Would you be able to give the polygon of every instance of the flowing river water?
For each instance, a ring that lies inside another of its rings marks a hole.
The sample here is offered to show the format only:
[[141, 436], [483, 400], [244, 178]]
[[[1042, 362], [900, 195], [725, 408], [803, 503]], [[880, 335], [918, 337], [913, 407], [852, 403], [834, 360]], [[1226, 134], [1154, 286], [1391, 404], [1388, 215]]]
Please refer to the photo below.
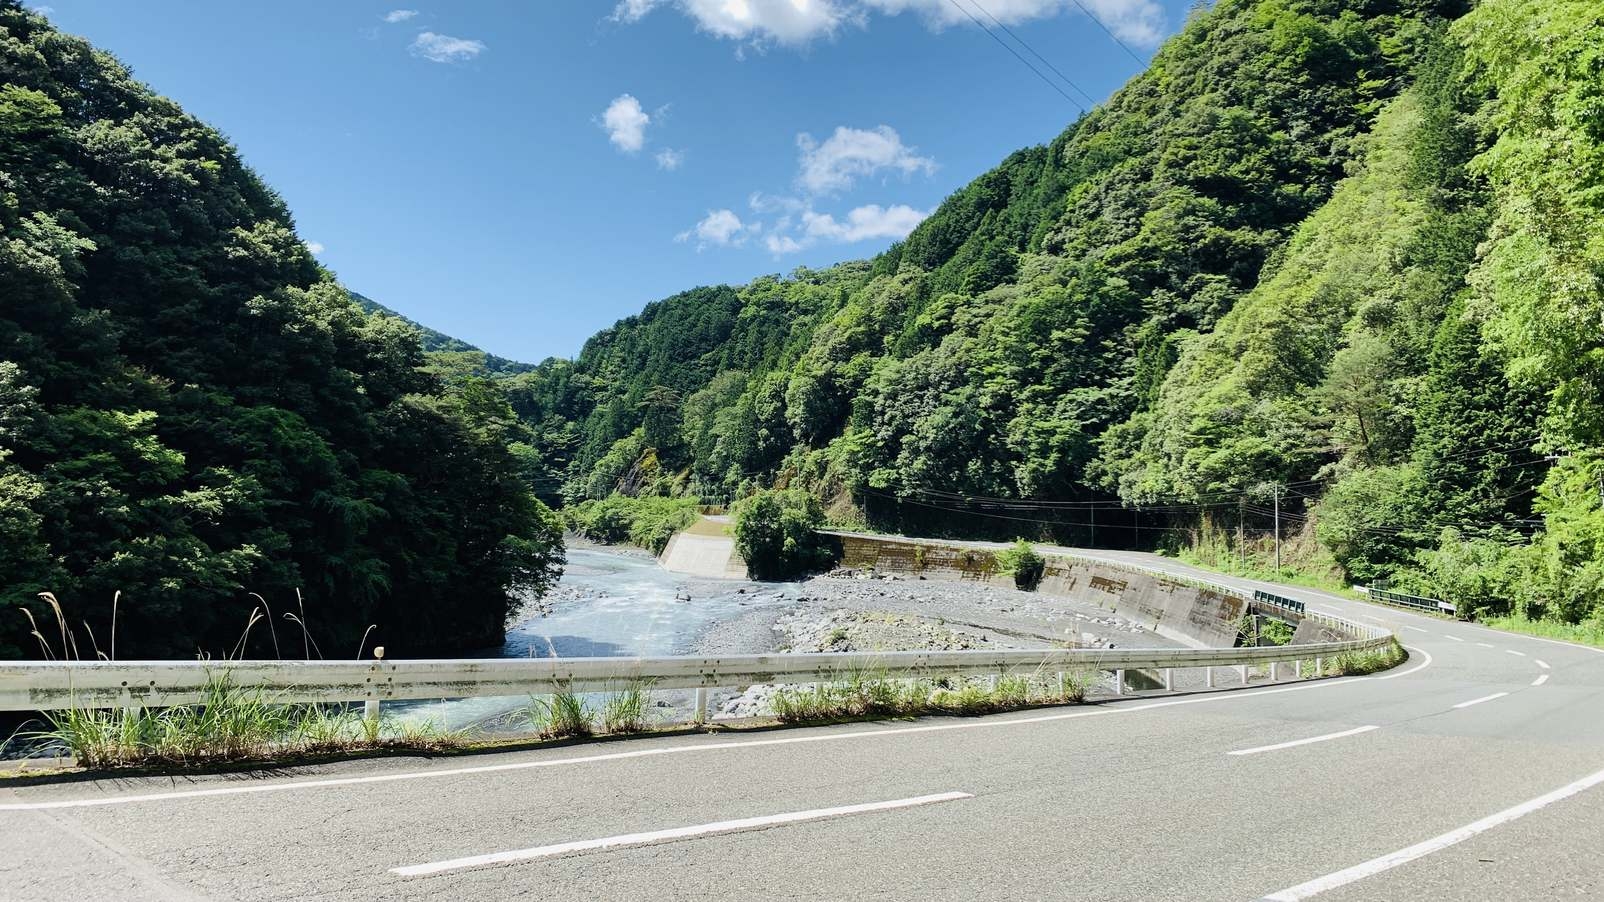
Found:
[[[788, 602], [775, 588], [737, 580], [696, 579], [668, 572], [645, 554], [573, 544], [568, 549], [564, 575], [546, 599], [549, 614], [531, 616], [510, 627], [499, 657], [579, 657], [654, 656], [690, 653], [703, 633], [718, 624], [761, 608], [782, 609]], [[447, 730], [480, 725], [492, 730], [511, 713], [524, 709], [531, 703], [527, 697], [496, 697], [427, 702], [392, 703], [385, 706], [386, 711], [406, 721], [431, 721]]]

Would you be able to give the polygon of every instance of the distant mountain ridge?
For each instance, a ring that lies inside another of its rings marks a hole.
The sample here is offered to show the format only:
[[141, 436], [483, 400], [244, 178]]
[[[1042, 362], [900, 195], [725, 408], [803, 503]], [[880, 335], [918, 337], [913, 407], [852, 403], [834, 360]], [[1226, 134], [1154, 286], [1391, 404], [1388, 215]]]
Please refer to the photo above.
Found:
[[517, 361], [491, 354], [475, 346], [422, 324], [366, 296], [354, 291], [348, 291], [352, 300], [369, 313], [375, 313], [399, 319], [416, 329], [421, 334], [421, 345], [426, 353], [460, 353], [483, 354], [485, 359], [483, 369], [487, 375], [511, 375], [535, 370], [536, 365]]

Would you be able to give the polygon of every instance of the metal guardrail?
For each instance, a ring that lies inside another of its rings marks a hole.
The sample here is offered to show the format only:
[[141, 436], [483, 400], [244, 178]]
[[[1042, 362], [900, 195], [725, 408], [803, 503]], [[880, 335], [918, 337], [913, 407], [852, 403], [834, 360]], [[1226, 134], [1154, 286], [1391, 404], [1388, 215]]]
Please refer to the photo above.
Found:
[[1456, 614], [1456, 605], [1442, 600], [1373, 588], [1365, 588], [1365, 593], [1372, 600], [1380, 603], [1443, 614]]
[[1302, 601], [1259, 590], [1254, 590], [1253, 601], [1284, 608], [1303, 615], [1306, 611], [1306, 604]]
[[378, 701], [524, 695], [616, 690], [641, 682], [655, 689], [708, 689], [768, 683], [825, 683], [865, 673], [892, 679], [1012, 674], [1218, 667], [1304, 661], [1385, 647], [1391, 634], [1324, 643], [1220, 649], [1071, 649], [996, 651], [782, 654], [700, 657], [411, 660], [360, 662], [243, 661], [237, 662], [49, 662], [0, 664], [0, 710], [47, 710], [104, 707], [157, 707], [204, 702], [209, 681], [225, 676], [234, 687], [264, 690], [271, 701], [286, 703]]
[[[1204, 649], [1066, 649], [999, 651], [778, 654], [713, 656], [355, 661], [172, 661], [0, 662], [0, 711], [41, 711], [73, 708], [158, 707], [205, 702], [209, 685], [221, 678], [242, 689], [263, 691], [270, 701], [281, 703], [366, 702], [371, 715], [382, 701], [526, 695], [615, 690], [643, 684], [655, 689], [695, 689], [697, 720], [705, 714], [706, 690], [769, 683], [816, 683], [846, 679], [859, 674], [895, 679], [1035, 673], [1116, 672], [1116, 692], [1123, 691], [1123, 670], [1163, 670], [1182, 668], [1208, 668], [1296, 662], [1385, 648], [1395, 640], [1387, 630], [1316, 613], [1303, 614], [1349, 639], [1287, 646]], [[1123, 563], [1115, 566], [1179, 583], [1202, 583], [1160, 571]], [[1244, 592], [1210, 583], [1209, 588], [1246, 600]]]

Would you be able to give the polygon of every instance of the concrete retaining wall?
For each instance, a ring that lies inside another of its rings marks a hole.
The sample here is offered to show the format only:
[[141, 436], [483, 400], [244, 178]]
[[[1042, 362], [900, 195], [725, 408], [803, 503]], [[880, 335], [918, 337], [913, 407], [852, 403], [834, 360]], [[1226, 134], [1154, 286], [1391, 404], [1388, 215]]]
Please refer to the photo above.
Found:
[[[1107, 608], [1168, 638], [1195, 648], [1227, 648], [1235, 645], [1241, 617], [1246, 612], [1246, 599], [1113, 564], [1047, 554], [1045, 575], [1037, 591]], [[995, 551], [933, 542], [836, 533], [843, 549], [842, 566], [986, 582], [1011, 581], [1012, 577], [999, 574]]]

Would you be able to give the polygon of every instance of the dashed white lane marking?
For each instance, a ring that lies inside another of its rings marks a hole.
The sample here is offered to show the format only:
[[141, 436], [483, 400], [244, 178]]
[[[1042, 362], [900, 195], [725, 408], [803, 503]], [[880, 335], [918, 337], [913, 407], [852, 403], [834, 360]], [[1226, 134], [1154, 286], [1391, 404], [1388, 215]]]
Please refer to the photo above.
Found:
[[1231, 751], [1226, 754], [1234, 756], [1244, 756], [1279, 750], [1347, 737], [1360, 734], [1379, 729], [1378, 725], [1365, 725], [1352, 729], [1270, 745]]
[[554, 857], [578, 852], [636, 847], [670, 842], [703, 836], [756, 830], [782, 825], [935, 804], [971, 798], [971, 794], [963, 792], [947, 792], [916, 797], [715, 822], [685, 827], [642, 832], [479, 855], [390, 869], [391, 873], [408, 877], [423, 876], [471, 868]]
[[1457, 709], [1465, 708], [1504, 697], [1510, 694], [1509, 692], [1500, 692], [1492, 694], [1453, 705], [1452, 708]]
[[1501, 825], [1525, 816], [1604, 782], [1604, 770], [1600, 770], [1551, 792], [1417, 844], [1265, 896], [1266, 902], [1295, 902], [1384, 872], [1449, 847]]
[[1511, 649], [1505, 649], [1505, 652], [1514, 656], [1527, 657], [1526, 653], [1519, 651]]
[[1428, 630], [1418, 627], [1401, 624], [1399, 626], [1403, 629], [1409, 630], [1421, 633], [1427, 633]]
[[1548, 681], [1550, 675], [1547, 673], [1543, 673], [1536, 678], [1531, 685], [1534, 686], [1540, 686]]
[[1491, 649], [1496, 647], [1493, 644], [1484, 642], [1477, 642], [1476, 644], [1480, 647], [1487, 648]]
[[1467, 641], [1462, 638], [1451, 634], [1442, 634], [1447, 638], [1454, 641], [1461, 642]]
[[1534, 659], [1535, 663], [1541, 668], [1546, 670], [1550, 669], [1550, 665], [1544, 661], [1540, 659]]
[[836, 732], [756, 740], [711, 742], [531, 761], [352, 777], [328, 778], [155, 793], [19, 803], [0, 803], [0, 811], [54, 810], [261, 793], [465, 776], [670, 755], [954, 731], [1004, 728], [1100, 716], [1106, 716], [1197, 704], [1210, 704], [1276, 694], [1397, 679], [1431, 666], [1434, 660], [1428, 652], [1410, 645], [1404, 648], [1425, 660], [1410, 668], [1381, 675], [1302, 683], [1290, 686], [1152, 702], [1138, 705], [1102, 707], [1054, 714]]

